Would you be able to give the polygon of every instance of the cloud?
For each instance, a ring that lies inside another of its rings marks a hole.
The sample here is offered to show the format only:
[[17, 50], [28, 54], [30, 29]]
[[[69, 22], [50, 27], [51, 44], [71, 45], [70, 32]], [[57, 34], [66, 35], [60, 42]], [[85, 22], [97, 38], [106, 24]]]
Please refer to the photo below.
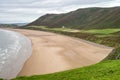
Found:
[[119, 6], [120, 4], [120, 0], [1, 0], [0, 3], [0, 23], [3, 22], [11, 22], [9, 23], [18, 22], [30, 22], [34, 20], [44, 14], [49, 13], [63, 13], [75, 10], [79, 8], [90, 7], [106, 7]]

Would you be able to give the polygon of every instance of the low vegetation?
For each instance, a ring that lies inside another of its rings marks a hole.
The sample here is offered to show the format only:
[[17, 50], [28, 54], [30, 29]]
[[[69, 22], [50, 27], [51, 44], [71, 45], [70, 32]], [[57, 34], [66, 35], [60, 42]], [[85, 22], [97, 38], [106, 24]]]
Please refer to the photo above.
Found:
[[117, 32], [120, 32], [120, 29], [104, 29], [100, 30], [96, 29], [88, 30], [82, 30], [67, 28], [50, 28], [43, 26], [30, 26], [25, 28], [30, 29], [39, 30], [52, 32], [66, 35], [74, 37], [80, 38], [91, 41], [97, 43], [112, 47], [117, 47], [120, 43], [120, 33]]
[[71, 70], [55, 73], [43, 75], [39, 75], [29, 76], [18, 77], [14, 79], [11, 80], [119, 80], [120, 78], [120, 61], [117, 59], [120, 59], [120, 45], [119, 47], [120, 41], [120, 29], [111, 29], [95, 30], [97, 29], [91, 30], [78, 30], [67, 28], [49, 28], [42, 26], [33, 26], [29, 27], [31, 26], [27, 27], [27, 29], [41, 30], [46, 31], [62, 34], [74, 37], [80, 38], [94, 42], [101, 44], [107, 45], [108, 46], [115, 47], [115, 48], [110, 54], [109, 56], [104, 59], [104, 60], [99, 63], [89, 66], [81, 68]]
[[119, 80], [120, 78], [120, 66], [119, 68], [120, 64], [120, 61], [118, 60], [109, 60], [111, 61], [107, 61], [101, 62], [97, 64], [86, 67], [75, 69], [62, 72], [54, 73], [53, 74], [39, 75], [27, 77], [23, 76], [24, 77], [19, 77], [11, 80]]

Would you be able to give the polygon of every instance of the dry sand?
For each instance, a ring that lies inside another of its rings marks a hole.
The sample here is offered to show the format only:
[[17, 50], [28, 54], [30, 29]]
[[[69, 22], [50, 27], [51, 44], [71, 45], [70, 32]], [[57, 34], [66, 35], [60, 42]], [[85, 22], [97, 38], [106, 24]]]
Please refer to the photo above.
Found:
[[40, 31], [28, 30], [23, 30], [17, 29], [13, 31], [15, 31], [19, 32], [25, 35], [31, 39], [32, 40], [33, 48], [33, 52], [31, 56], [26, 62], [24, 65], [23, 69], [21, 71], [18, 75], [19, 76], [26, 76], [42, 74], [46, 74], [60, 71], [67, 70], [75, 68], [77, 68], [89, 65], [94, 64], [100, 61], [106, 57], [112, 50], [113, 48], [108, 47], [100, 45], [90, 42], [80, 39], [69, 37], [52, 33]]

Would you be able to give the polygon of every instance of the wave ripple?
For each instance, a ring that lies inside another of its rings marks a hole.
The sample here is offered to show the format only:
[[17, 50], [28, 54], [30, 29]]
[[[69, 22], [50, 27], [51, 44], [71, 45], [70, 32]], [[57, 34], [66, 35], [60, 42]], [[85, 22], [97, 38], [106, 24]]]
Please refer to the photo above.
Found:
[[8, 79], [16, 77], [18, 73], [19, 73], [23, 66], [25, 62], [30, 56], [32, 53], [32, 49], [31, 42], [28, 38], [21, 34], [13, 31], [4, 30], [0, 29], [0, 78], [3, 78]]

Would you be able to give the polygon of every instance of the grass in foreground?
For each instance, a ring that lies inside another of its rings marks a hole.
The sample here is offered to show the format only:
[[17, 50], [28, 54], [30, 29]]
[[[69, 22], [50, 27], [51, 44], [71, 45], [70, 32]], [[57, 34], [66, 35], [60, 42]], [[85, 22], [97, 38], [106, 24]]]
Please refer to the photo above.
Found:
[[107, 61], [101, 62], [97, 64], [82, 68], [75, 69], [62, 72], [55, 73], [51, 74], [43, 75], [39, 75], [27, 77], [19, 77], [11, 80], [119, 80], [120, 78], [120, 61], [118, 60], [109, 60], [111, 61]]

